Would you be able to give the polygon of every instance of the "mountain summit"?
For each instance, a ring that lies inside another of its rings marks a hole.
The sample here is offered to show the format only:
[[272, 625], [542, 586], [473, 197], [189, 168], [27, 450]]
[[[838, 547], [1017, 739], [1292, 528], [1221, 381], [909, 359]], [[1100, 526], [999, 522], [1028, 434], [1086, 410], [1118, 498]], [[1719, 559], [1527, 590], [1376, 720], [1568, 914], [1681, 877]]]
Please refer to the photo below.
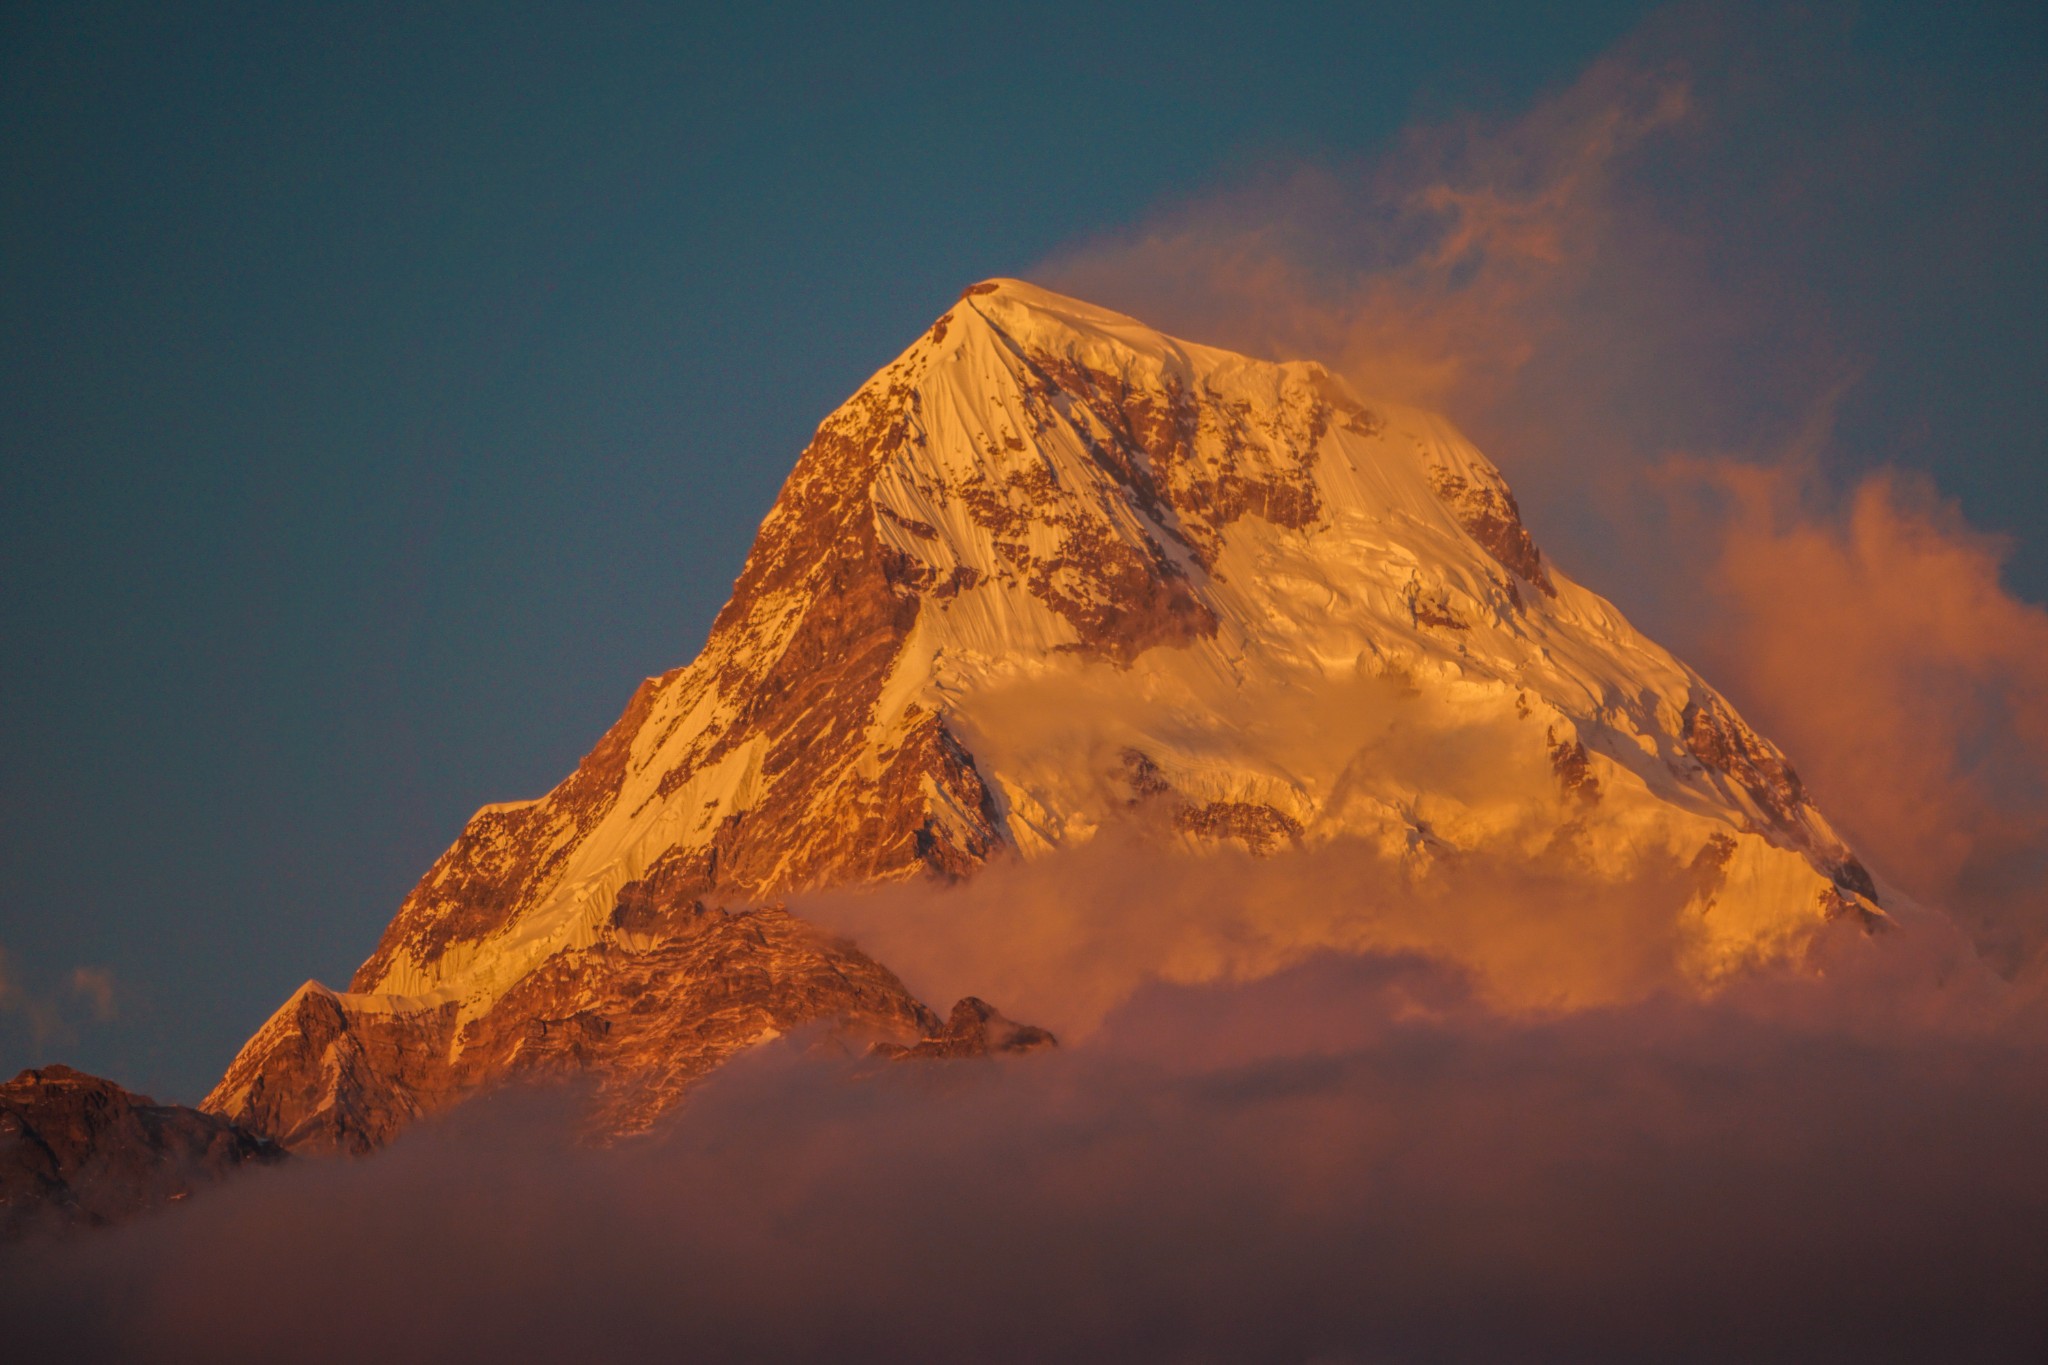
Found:
[[[623, 715], [569, 777], [542, 799], [484, 807], [412, 891], [345, 993], [308, 983], [249, 1041], [205, 1106], [289, 1147], [368, 1149], [409, 1120], [509, 1075], [567, 1069], [591, 1074], [610, 1130], [641, 1128], [714, 1065], [751, 1044], [810, 1023], [900, 1055], [951, 1055], [958, 1022], [1001, 1018], [973, 1001], [946, 1026], [884, 966], [779, 907], [787, 894], [837, 884], [970, 876], [991, 858], [1040, 856], [1144, 817], [1197, 856], [1221, 844], [1263, 855], [1340, 840], [1362, 840], [1418, 874], [1463, 852], [1568, 849], [1586, 878], [1618, 877], [1648, 848], [1692, 868], [1693, 896], [1680, 913], [1685, 970], [1702, 981], [1794, 952], [1822, 922], [1847, 913], [1881, 923], [1873, 882], [1810, 802], [1792, 768], [1712, 688], [1540, 553], [1500, 473], [1441, 417], [1365, 400], [1317, 364], [1265, 362], [1169, 338], [1129, 318], [1012, 280], [979, 284], [823, 423], [784, 486], [698, 659], [637, 688]], [[1046, 1035], [1004, 1021], [970, 1034], [1024, 1047]]]

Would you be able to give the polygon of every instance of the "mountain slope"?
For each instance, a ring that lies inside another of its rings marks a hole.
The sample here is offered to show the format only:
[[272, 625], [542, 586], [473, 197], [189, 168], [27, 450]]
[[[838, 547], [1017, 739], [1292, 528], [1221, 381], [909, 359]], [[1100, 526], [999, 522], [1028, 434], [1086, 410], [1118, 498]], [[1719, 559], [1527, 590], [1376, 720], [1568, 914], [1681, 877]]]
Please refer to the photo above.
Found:
[[[596, 1065], [616, 1095], [615, 1127], [640, 1126], [709, 1066], [770, 1032], [815, 1018], [909, 1047], [937, 1022], [884, 968], [768, 905], [807, 887], [923, 876], [963, 877], [994, 856], [1040, 856], [1140, 813], [1167, 824], [1190, 851], [1229, 842], [1263, 853], [1339, 839], [1363, 840], [1418, 874], [1460, 852], [1568, 853], [1586, 878], [1620, 878], [1649, 851], [1693, 867], [1695, 894], [1682, 916], [1687, 969], [1703, 981], [1792, 951], [1829, 917], [1881, 918], [1872, 881], [1810, 803], [1790, 765], [1704, 682], [1541, 556], [1501, 475], [1440, 417], [1362, 401], [1317, 365], [1265, 363], [1167, 338], [1121, 316], [1011, 280], [976, 287], [821, 425], [777, 499], [699, 658], [644, 685], [578, 770], [544, 798], [483, 809], [407, 898], [346, 994], [309, 985], [253, 1038], [206, 1106], [295, 1145], [374, 1146], [408, 1117], [531, 1066]], [[712, 1003], [735, 974], [762, 982], [751, 1009], [720, 1016]]]
[[179, 1200], [238, 1171], [284, 1161], [285, 1151], [221, 1118], [178, 1105], [160, 1105], [115, 1083], [60, 1065], [24, 1071], [0, 1087], [0, 1243], [69, 1227], [106, 1225]]

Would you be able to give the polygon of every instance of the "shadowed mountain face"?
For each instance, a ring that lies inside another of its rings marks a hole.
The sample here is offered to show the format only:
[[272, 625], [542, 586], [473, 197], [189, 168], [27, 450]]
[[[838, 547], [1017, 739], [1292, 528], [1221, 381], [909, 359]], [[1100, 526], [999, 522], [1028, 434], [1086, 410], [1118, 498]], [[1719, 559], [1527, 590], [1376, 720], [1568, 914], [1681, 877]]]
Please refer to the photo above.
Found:
[[1317, 365], [1265, 363], [1168, 338], [1127, 318], [1009, 280], [977, 286], [822, 424], [787, 481], [699, 658], [645, 684], [576, 771], [542, 799], [485, 807], [410, 894], [345, 993], [308, 983], [252, 1038], [203, 1107], [294, 1148], [370, 1150], [415, 1118], [510, 1077], [572, 1070], [595, 1078], [602, 1131], [637, 1131], [728, 1056], [793, 1028], [914, 1057], [986, 1050], [1033, 1035], [979, 1004], [946, 1026], [883, 965], [778, 907], [787, 895], [825, 886], [968, 877], [992, 858], [1037, 858], [1136, 819], [1162, 829], [1192, 859], [1224, 845], [1270, 856], [1342, 840], [1366, 844], [1414, 879], [1464, 855], [1565, 858], [1590, 883], [1617, 882], [1648, 853], [1693, 870], [1690, 900], [1666, 907], [1686, 974], [1701, 983], [1793, 954], [1831, 917], [1882, 923], [1875, 885], [1809, 801], [1786, 760], [1701, 679], [1543, 558], [1499, 473], [1440, 417], [1364, 402]]
[[59, 1065], [24, 1071], [0, 1088], [0, 1242], [38, 1231], [113, 1223], [170, 1203], [242, 1169], [282, 1161], [284, 1149], [220, 1117], [178, 1105], [162, 1105], [105, 1080]]

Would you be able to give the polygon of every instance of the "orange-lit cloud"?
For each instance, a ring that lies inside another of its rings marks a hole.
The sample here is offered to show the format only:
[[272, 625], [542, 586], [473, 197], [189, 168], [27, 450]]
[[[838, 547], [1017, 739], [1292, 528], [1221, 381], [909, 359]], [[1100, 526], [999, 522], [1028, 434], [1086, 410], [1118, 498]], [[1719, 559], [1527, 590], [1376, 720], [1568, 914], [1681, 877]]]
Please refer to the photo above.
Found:
[[1483, 999], [1511, 1011], [1590, 1007], [1683, 988], [1680, 914], [1692, 889], [1685, 868], [1664, 857], [1647, 858], [1628, 875], [1594, 883], [1566, 852], [1516, 859], [1467, 853], [1436, 865], [1425, 878], [1363, 841], [1343, 841], [1262, 861], [1230, 850], [1196, 857], [1107, 834], [1089, 844], [1034, 860], [992, 866], [961, 886], [913, 884], [805, 896], [792, 909], [860, 943], [925, 998], [946, 1002], [972, 992], [996, 1000], [1006, 1012], [1072, 1039], [1085, 1037], [1109, 1014], [1154, 982], [1197, 984], [1259, 979], [1325, 951], [1413, 953], [1467, 971]]
[[1565, 319], [1557, 305], [1584, 282], [1614, 231], [1611, 185], [1618, 167], [1641, 142], [1685, 120], [1690, 108], [1688, 86], [1674, 71], [1647, 71], [1619, 58], [1598, 63], [1570, 89], [1505, 126], [1473, 120], [1415, 131], [1382, 163], [1339, 170], [1310, 166], [1168, 211], [1138, 230], [1082, 243], [1034, 272], [1053, 286], [1130, 309], [1147, 320], [1205, 341], [1264, 354], [1315, 357], [1346, 373], [1366, 393], [1455, 411], [1498, 399]]
[[1950, 997], [1938, 960], [1909, 938], [1904, 953], [1854, 954], [1825, 982], [1759, 981], [1716, 1002], [1664, 998], [1540, 1019], [1498, 1015], [1454, 972], [1411, 955], [1315, 956], [1257, 982], [1152, 985], [1112, 1013], [1088, 1043], [1010, 1063], [836, 1065], [779, 1044], [722, 1071], [664, 1131], [601, 1151], [565, 1147], [543, 1097], [503, 1097], [422, 1127], [370, 1162], [300, 1162], [232, 1184], [156, 1219], [53, 1247], [0, 1248], [0, 1311], [23, 1358], [330, 1361], [553, 1360], [725, 1360], [1800, 1360], [1814, 1350], [1863, 1361], [2022, 1358], [2038, 1337], [2048, 1231], [2048, 1036], [2040, 1021]]
[[1362, 392], [1439, 407], [1469, 429], [1507, 473], [1546, 552], [1593, 588], [1615, 593], [1645, 629], [1701, 669], [1784, 747], [1867, 860], [1912, 894], [1956, 912], [2008, 969], [2048, 946], [2048, 805], [2043, 611], [2002, 586], [1999, 549], [1924, 485], [1900, 475], [1830, 473], [1872, 463], [1836, 449], [1830, 415], [1858, 372], [1853, 353], [1828, 333], [1812, 301], [1751, 284], [1701, 227], [1672, 216], [1659, 188], [1690, 179], [1687, 153], [1739, 104], [1762, 42], [1709, 7], [1664, 14], [1520, 116], [1417, 128], [1374, 162], [1298, 167], [1167, 209], [1132, 231], [1081, 243], [1037, 272], [1045, 280], [1198, 339], [1267, 355], [1314, 357], [1344, 372]]
[[1714, 557], [1707, 590], [1713, 613], [1694, 645], [1696, 660], [1796, 757], [1811, 788], [1878, 868], [1913, 893], [1958, 914], [2010, 968], [2048, 939], [2048, 611], [2010, 596], [1999, 580], [2005, 546], [1973, 529], [1924, 482], [1880, 472], [1839, 498], [1817, 488], [1803, 465], [1755, 466], [1727, 460], [1675, 459], [1657, 471], [1682, 514], [1705, 519]]

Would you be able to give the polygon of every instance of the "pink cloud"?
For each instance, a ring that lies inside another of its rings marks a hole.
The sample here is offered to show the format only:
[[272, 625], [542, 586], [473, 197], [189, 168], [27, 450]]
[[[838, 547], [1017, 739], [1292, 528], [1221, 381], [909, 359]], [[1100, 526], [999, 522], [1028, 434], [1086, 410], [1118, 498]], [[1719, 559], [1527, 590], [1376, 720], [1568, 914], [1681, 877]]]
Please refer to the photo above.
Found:
[[1882, 471], [1836, 496], [1800, 465], [1754, 466], [1729, 460], [1679, 459], [1658, 472], [1681, 517], [1700, 521], [1714, 560], [1705, 583], [1712, 615], [1696, 634], [1695, 659], [1795, 755], [1812, 789], [1879, 869], [1913, 894], [1957, 914], [2010, 968], [2048, 941], [2048, 611], [2010, 595], [2000, 580], [2006, 545], [1974, 529], [1924, 481]]
[[[2044, 795], [2042, 610], [2001, 583], [2002, 550], [1922, 482], [1891, 472], [1844, 478], [1832, 417], [1859, 370], [1844, 340], [1830, 336], [1823, 305], [1782, 276], [1751, 283], [1709, 219], [1669, 187], [1698, 179], [1717, 133], [1767, 86], [1797, 83], [1798, 42], [1777, 53], [1747, 12], [1702, 6], [1657, 15], [1574, 81], [1515, 116], [1417, 127], [1375, 160], [1284, 169], [1165, 209], [1134, 229], [1082, 243], [1044, 264], [1040, 277], [1186, 335], [1268, 356], [1320, 358], [1368, 393], [1440, 408], [1467, 427], [1507, 473], [1546, 552], [1592, 587], [1616, 593], [1646, 631], [1701, 668], [1786, 749], [1867, 860], [1913, 894], [1956, 913], [2008, 969], [2048, 944], [2048, 798]], [[1858, 127], [1810, 178], [1884, 173], [1870, 130]], [[1802, 202], [1800, 184], [1773, 185], [1787, 215]]]
[[604, 1150], [565, 1146], [562, 1112], [547, 1094], [507, 1095], [421, 1129], [372, 1162], [303, 1163], [254, 1177], [143, 1225], [0, 1255], [0, 1304], [16, 1349], [69, 1359], [554, 1360], [602, 1348], [608, 1359], [1524, 1359], [1805, 1359], [1818, 1347], [1865, 1361], [2018, 1357], [2038, 1336], [2048, 1230], [2048, 1065], [2040, 1016], [1954, 982], [1952, 947], [1908, 929], [1903, 951], [1880, 953], [1850, 934], [1826, 979], [1765, 979], [1713, 1003], [1669, 997], [1537, 1018], [1492, 1010], [1463, 975], [1415, 954], [1316, 955], [1258, 981], [1149, 985], [1112, 1012], [1089, 1042], [1027, 1060], [914, 1068], [825, 1062], [796, 1043], [765, 1049], [716, 1078], [666, 1130]]

